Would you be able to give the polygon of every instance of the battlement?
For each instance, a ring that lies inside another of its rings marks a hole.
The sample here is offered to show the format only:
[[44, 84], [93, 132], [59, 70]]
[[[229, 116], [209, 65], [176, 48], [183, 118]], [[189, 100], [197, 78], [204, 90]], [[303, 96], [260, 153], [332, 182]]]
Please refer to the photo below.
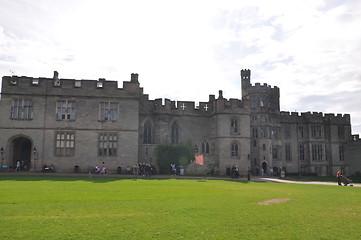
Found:
[[302, 123], [309, 122], [328, 122], [334, 124], [349, 124], [350, 122], [350, 115], [348, 114], [337, 114], [327, 113], [325, 114], [321, 112], [295, 112], [281, 111], [281, 117], [283, 121], [292, 122], [298, 122]]
[[256, 84], [249, 86], [251, 87], [253, 91], [276, 91], [274, 92], [279, 93], [279, 88], [277, 86], [271, 87], [273, 86], [266, 84], [268, 83], [263, 83], [263, 84], [256, 82], [258, 83], [254, 83]]
[[192, 115], [203, 114], [212, 114], [218, 111], [222, 111], [226, 109], [242, 109], [244, 108], [242, 100], [238, 99], [230, 99], [228, 100], [223, 97], [223, 92], [219, 91], [218, 99], [215, 98], [215, 95], [209, 95], [209, 102], [201, 102], [197, 103], [192, 101], [173, 101], [169, 99], [164, 99], [160, 98], [152, 100], [149, 100], [149, 95], [142, 95], [141, 100], [141, 110], [145, 113], [149, 113], [153, 112], [157, 113], [178, 114], [188, 114]]
[[42, 77], [36, 78], [24, 76], [4, 76], [2, 79], [2, 94], [35, 94], [40, 95], [44, 94], [51, 95], [73, 95], [80, 96], [84, 95], [91, 96], [93, 95], [98, 96], [102, 95], [107, 96], [117, 97], [117, 95], [125, 95], [122, 92], [133, 95], [138, 95], [143, 91], [140, 91], [138, 79], [138, 74], [132, 73], [130, 82], [123, 81], [123, 88], [118, 86], [118, 81], [110, 81], [100, 77], [98, 80], [74, 79], [69, 79], [59, 78], [59, 73], [55, 70], [54, 73], [53, 78], [48, 78]]

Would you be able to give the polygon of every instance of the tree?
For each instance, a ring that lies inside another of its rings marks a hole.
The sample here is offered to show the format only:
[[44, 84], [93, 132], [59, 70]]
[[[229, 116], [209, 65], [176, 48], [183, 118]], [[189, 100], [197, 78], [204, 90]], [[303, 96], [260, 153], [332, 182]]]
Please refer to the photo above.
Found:
[[194, 151], [191, 142], [186, 142], [188, 143], [179, 144], [175, 144], [175, 145], [167, 143], [158, 145], [156, 149], [157, 158], [158, 162], [159, 170], [160, 174], [170, 174], [171, 172], [170, 165], [172, 164], [176, 164], [177, 166], [181, 165], [185, 166], [191, 162], [194, 158]]

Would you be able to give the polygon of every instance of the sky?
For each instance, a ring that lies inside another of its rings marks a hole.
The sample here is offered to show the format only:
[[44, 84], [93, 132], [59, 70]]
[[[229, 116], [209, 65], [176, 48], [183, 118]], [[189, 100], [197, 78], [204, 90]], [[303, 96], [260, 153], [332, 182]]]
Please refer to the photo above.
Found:
[[222, 89], [224, 98], [241, 98], [240, 69], [251, 69], [251, 83], [266, 83], [280, 88], [280, 103], [282, 111], [313, 112], [351, 114], [352, 134], [361, 134], [361, 1], [357, 0], [224, 0], [121, 0], [0, 0], [0, 76], [52, 77], [55, 70], [59, 72], [59, 78], [78, 79], [98, 79], [117, 80], [122, 88], [122, 81], [129, 81], [131, 73], [138, 73], [140, 85], [150, 99], [163, 98], [178, 101], [207, 102], [210, 94], [218, 96], [218, 91]]

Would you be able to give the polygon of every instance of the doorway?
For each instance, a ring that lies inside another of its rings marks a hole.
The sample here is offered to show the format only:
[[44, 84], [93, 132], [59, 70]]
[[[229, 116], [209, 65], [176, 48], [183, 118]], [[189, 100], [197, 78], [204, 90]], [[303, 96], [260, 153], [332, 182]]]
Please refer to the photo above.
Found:
[[262, 164], [263, 173], [266, 174], [268, 172], [267, 169], [267, 164], [268, 163], [264, 162]]
[[12, 142], [13, 147], [12, 162], [12, 166], [14, 170], [16, 166], [18, 161], [20, 162], [20, 170], [24, 171], [28, 171], [30, 169], [31, 157], [31, 148], [32, 144], [30, 140], [28, 138], [24, 137], [16, 137]]

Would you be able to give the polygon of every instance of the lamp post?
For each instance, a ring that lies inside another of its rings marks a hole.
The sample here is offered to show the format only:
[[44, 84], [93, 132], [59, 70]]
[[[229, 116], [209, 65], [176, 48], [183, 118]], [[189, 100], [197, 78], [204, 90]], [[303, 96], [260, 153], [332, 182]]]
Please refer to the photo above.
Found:
[[34, 169], [36, 172], [36, 164], [38, 159], [37, 158], [37, 152], [36, 147], [33, 148], [34, 160]]
[[3, 162], [4, 158], [3, 157], [4, 153], [4, 149], [2, 146], [0, 150], [1, 158], [1, 172], [3, 169]]

